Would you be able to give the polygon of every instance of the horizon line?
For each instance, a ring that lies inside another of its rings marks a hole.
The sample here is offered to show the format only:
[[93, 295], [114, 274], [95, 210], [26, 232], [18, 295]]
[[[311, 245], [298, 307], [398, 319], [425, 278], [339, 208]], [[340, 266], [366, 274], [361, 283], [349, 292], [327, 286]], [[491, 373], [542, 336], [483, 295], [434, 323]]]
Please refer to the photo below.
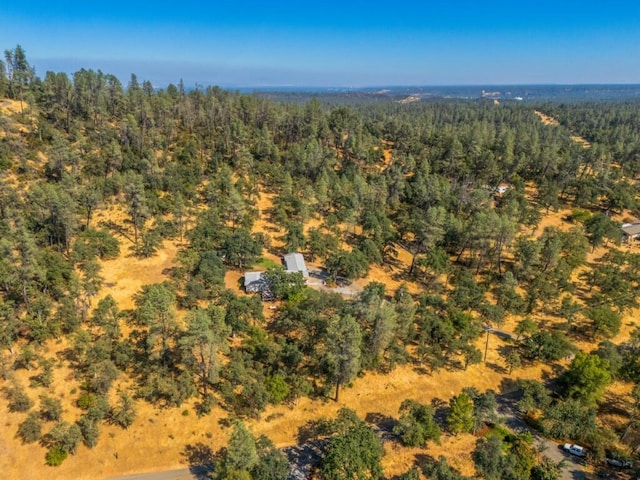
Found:
[[[275, 88], [284, 89], [288, 88], [297, 89], [337, 89], [350, 90], [373, 89], [408, 88], [466, 88], [489, 87], [588, 87], [619, 86], [640, 87], [640, 82], [610, 82], [588, 83], [476, 83], [426, 84], [371, 84], [355, 86], [351, 85], [310, 85], [276, 84], [263, 85], [210, 83], [195, 82], [186, 84], [191, 87], [203, 86], [201, 87], [209, 87], [216, 86], [222, 88], [258, 89], [271, 88]], [[172, 84], [177, 85], [173, 82], [168, 82], [165, 86]], [[154, 88], [163, 88], [162, 86], [158, 86], [154, 85]]]

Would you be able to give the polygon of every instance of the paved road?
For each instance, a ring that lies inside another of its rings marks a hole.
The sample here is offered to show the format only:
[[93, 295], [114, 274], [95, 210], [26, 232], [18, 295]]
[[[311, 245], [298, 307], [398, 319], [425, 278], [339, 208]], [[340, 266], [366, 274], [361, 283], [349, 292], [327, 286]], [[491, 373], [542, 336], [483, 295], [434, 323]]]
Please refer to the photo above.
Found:
[[189, 468], [158, 472], [146, 473], [130, 475], [127, 476], [113, 477], [107, 480], [203, 480], [209, 478], [207, 476], [208, 470], [203, 467], [194, 467]]

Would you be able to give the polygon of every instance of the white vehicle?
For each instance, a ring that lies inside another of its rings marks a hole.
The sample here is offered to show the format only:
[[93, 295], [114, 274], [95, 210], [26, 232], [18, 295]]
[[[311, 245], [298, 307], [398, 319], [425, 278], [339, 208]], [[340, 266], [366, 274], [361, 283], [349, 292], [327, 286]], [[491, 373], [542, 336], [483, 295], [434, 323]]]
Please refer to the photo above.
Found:
[[583, 447], [578, 445], [572, 444], [568, 444], [568, 443], [563, 445], [563, 450], [571, 454], [579, 457], [583, 457], [585, 456], [585, 452]]

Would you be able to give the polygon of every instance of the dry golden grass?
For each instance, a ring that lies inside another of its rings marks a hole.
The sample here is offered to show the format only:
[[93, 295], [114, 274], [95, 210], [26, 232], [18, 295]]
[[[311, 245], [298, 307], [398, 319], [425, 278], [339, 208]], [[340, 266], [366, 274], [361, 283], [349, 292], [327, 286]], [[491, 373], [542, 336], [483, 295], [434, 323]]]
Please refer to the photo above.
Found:
[[[104, 279], [104, 286], [97, 298], [99, 299], [109, 294], [116, 300], [122, 310], [134, 308], [133, 297], [140, 290], [143, 285], [158, 283], [168, 279], [168, 274], [175, 265], [175, 257], [179, 247], [176, 241], [164, 241], [161, 247], [155, 255], [149, 258], [139, 258], [133, 255], [130, 250], [132, 244], [130, 240], [120, 235], [116, 235], [120, 242], [120, 255], [115, 259], [100, 262], [102, 270], [101, 275]], [[93, 224], [99, 224], [106, 220], [122, 225], [126, 216], [120, 208], [113, 206], [106, 210], [97, 212], [94, 217]]]
[[[98, 445], [92, 451], [81, 445], [76, 455], [69, 457], [60, 467], [53, 469], [44, 465], [45, 449], [38, 445], [22, 445], [14, 436], [18, 425], [27, 415], [7, 413], [3, 420], [4, 435], [0, 435], [0, 470], [8, 480], [28, 478], [94, 479], [145, 471], [159, 471], [182, 467], [187, 463], [183, 453], [186, 445], [204, 444], [215, 451], [226, 444], [228, 432], [219, 422], [228, 414], [218, 407], [207, 417], [198, 418], [194, 413], [192, 400], [180, 408], [159, 409], [138, 400], [138, 418], [127, 431], [104, 424]], [[473, 386], [482, 391], [489, 389], [500, 390], [501, 386], [517, 378], [539, 379], [551, 372], [549, 366], [541, 365], [517, 369], [510, 378], [507, 373], [499, 350], [507, 345], [496, 336], [490, 336], [486, 364], [473, 365], [466, 370], [428, 372], [418, 366], [407, 365], [398, 367], [390, 374], [370, 372], [355, 380], [352, 387], [342, 390], [340, 401], [301, 399], [296, 407], [284, 405], [268, 407], [261, 420], [247, 422], [254, 433], [267, 435], [280, 447], [294, 445], [300, 427], [310, 420], [322, 417], [333, 417], [341, 407], [353, 408], [362, 419], [369, 413], [397, 417], [399, 406], [404, 399], [411, 398], [424, 403], [437, 399], [447, 401], [464, 387]], [[153, 258], [141, 260], [128, 255], [128, 240], [121, 236], [122, 253], [117, 259], [102, 262], [105, 285], [98, 298], [110, 293], [124, 309], [133, 307], [132, 297], [143, 285], [163, 281], [174, 264], [178, 245], [171, 241], [164, 242], [163, 247]], [[406, 448], [394, 443], [385, 444], [387, 454], [383, 460], [385, 474], [391, 476], [405, 471], [413, 465], [417, 455], [424, 454], [434, 457], [445, 455], [452, 465], [467, 475], [474, 475], [474, 466], [469, 454], [475, 442], [473, 435], [460, 435], [456, 437], [444, 436], [440, 445], [430, 445], [425, 449]], [[65, 401], [65, 420], [74, 421], [81, 414], [73, 405], [80, 387], [65, 366], [57, 370], [52, 394]], [[398, 265], [372, 268], [369, 277], [358, 282], [363, 285], [373, 280], [383, 282], [391, 292], [401, 284], [401, 273], [406, 271], [411, 260], [410, 252], [399, 248]], [[280, 246], [278, 238], [284, 233], [282, 229], [270, 223], [264, 214], [272, 204], [274, 194], [262, 193], [258, 203], [261, 215], [255, 230], [270, 234], [273, 245]], [[572, 226], [562, 219], [569, 211], [559, 211], [545, 216], [536, 234], [550, 224], [565, 230]], [[96, 213], [95, 221], [108, 220], [124, 225], [124, 215], [118, 208]], [[237, 292], [241, 272], [229, 270], [225, 278], [225, 285]], [[625, 318], [625, 325], [615, 341], [625, 339], [635, 324], [634, 313]], [[47, 342], [45, 356], [53, 357], [66, 347], [65, 343]], [[610, 390], [611, 396], [627, 393], [627, 387], [615, 385]], [[33, 373], [21, 370], [15, 373], [23, 385]], [[517, 319], [509, 317], [502, 328], [512, 332]], [[604, 419], [608, 422], [623, 422], [621, 417], [613, 415]], [[418, 284], [408, 282], [410, 290], [417, 293], [421, 289]], [[7, 412], [6, 399], [0, 398], [0, 411]], [[477, 347], [484, 352], [485, 336], [478, 340]], [[579, 347], [589, 349], [594, 346], [585, 341]], [[40, 390], [30, 390], [29, 394], [35, 399]], [[320, 223], [317, 219], [307, 223], [306, 227]], [[267, 258], [278, 261], [278, 257], [266, 253]], [[599, 249], [591, 255], [601, 255], [604, 250]], [[126, 387], [126, 383], [119, 383], [114, 390], [120, 387]]]
[[[20, 101], [16, 100], [8, 99], [0, 99], [0, 114], [10, 115], [22, 112], [21, 111], [21, 106]], [[28, 106], [26, 103], [23, 103], [23, 108], [27, 110]]]
[[393, 264], [386, 264], [382, 265], [376, 264], [371, 265], [368, 275], [362, 279], [357, 279], [354, 283], [362, 288], [372, 281], [383, 283], [386, 287], [387, 293], [391, 294], [404, 284], [410, 294], [420, 294], [424, 288], [415, 281], [406, 278], [412, 259], [412, 254], [402, 247], [396, 244], [397, 255]]
[[99, 297], [109, 294], [117, 301], [121, 309], [128, 309], [133, 308], [133, 295], [139, 291], [143, 285], [159, 283], [167, 279], [167, 273], [173, 266], [178, 247], [175, 241], [164, 241], [162, 247], [154, 256], [149, 258], [138, 258], [125, 251], [117, 259], [101, 262], [102, 270], [100, 274], [104, 277], [105, 285]]
[[[0, 470], [6, 479], [39, 478], [50, 478], [51, 474], [60, 479], [93, 479], [145, 471], [158, 471], [175, 468], [185, 464], [183, 453], [185, 445], [204, 444], [215, 450], [226, 444], [228, 431], [219, 425], [219, 420], [226, 417], [226, 413], [217, 407], [209, 416], [197, 418], [190, 402], [181, 408], [157, 409], [143, 402], [137, 402], [138, 418], [127, 431], [108, 425], [103, 426], [99, 444], [92, 451], [82, 446], [59, 467], [54, 470], [44, 465], [45, 449], [37, 445], [23, 446], [11, 435], [0, 436]], [[497, 349], [505, 344], [492, 336], [488, 356], [488, 365], [475, 365], [464, 371], [441, 371], [431, 374], [409, 366], [398, 367], [392, 374], [368, 373], [354, 382], [353, 387], [342, 391], [340, 402], [302, 399], [296, 408], [282, 405], [268, 408], [260, 421], [252, 421], [248, 423], [254, 434], [266, 434], [280, 447], [294, 445], [299, 428], [309, 420], [324, 416], [333, 417], [341, 407], [353, 408], [363, 419], [369, 412], [396, 417], [400, 403], [407, 397], [428, 403], [435, 398], [447, 400], [466, 386], [474, 386], [481, 390], [498, 387], [507, 377], [499, 366], [501, 362]], [[470, 474], [474, 469], [468, 453], [475, 440], [472, 435], [461, 435], [453, 438], [444, 437], [441, 445], [430, 446], [426, 449], [406, 449], [397, 445], [386, 445], [389, 454], [384, 460], [385, 472], [390, 475], [406, 470], [412, 465], [417, 453], [425, 453], [434, 457], [445, 454], [453, 465]], [[57, 372], [54, 395], [64, 400], [66, 405], [78, 396], [69, 392], [79, 385], [68, 376], [72, 373], [64, 368]], [[25, 414], [9, 414], [4, 421], [5, 432], [14, 432]], [[513, 377], [540, 378], [542, 366], [515, 371]], [[74, 421], [80, 414], [79, 409], [66, 407], [65, 420]], [[64, 347], [50, 342], [48, 354], [53, 354]], [[18, 371], [23, 384], [31, 373]], [[0, 408], [6, 412], [6, 401], [1, 399]], [[479, 339], [478, 348], [484, 348], [484, 339]], [[184, 410], [190, 411], [186, 417], [181, 414]], [[30, 395], [35, 398], [34, 392], [30, 390]]]
[[30, 110], [30, 105], [26, 102], [21, 102], [18, 100], [4, 99], [0, 99], [0, 116], [12, 117], [25, 112], [27, 115], [26, 119], [30, 122], [31, 125], [24, 125], [24, 120], [16, 123], [14, 119], [10, 120], [13, 129], [21, 133], [28, 133], [31, 126], [35, 126], [37, 123], [37, 116], [34, 112]]
[[[342, 391], [339, 402], [302, 399], [299, 406], [293, 410], [285, 406], [272, 407], [266, 411], [264, 417], [274, 416], [273, 421], [252, 423], [253, 432], [267, 434], [279, 447], [291, 445], [300, 426], [304, 425], [308, 420], [324, 416], [333, 417], [341, 407], [353, 408], [362, 419], [370, 413], [397, 418], [399, 406], [408, 397], [427, 404], [434, 399], [447, 401], [465, 387], [473, 386], [482, 391], [490, 388], [499, 389], [501, 384], [515, 378], [539, 378], [545, 370], [548, 374], [550, 369], [544, 365], [520, 369], [514, 372], [512, 377], [507, 376], [498, 350], [506, 344], [492, 335], [489, 345], [487, 364], [470, 366], [466, 371], [457, 370], [453, 371], [443, 370], [431, 373], [410, 365], [400, 366], [390, 374], [368, 373], [354, 382], [353, 387]], [[385, 474], [392, 475], [407, 470], [414, 462], [416, 453], [423, 453], [436, 458], [440, 455], [445, 455], [455, 467], [469, 473], [473, 473], [473, 465], [469, 455], [476, 438], [471, 435], [460, 435], [456, 437], [443, 436], [441, 445], [430, 445], [425, 449], [408, 449], [395, 444], [387, 446], [387, 450], [394, 454], [384, 458]], [[484, 349], [485, 337], [478, 340], [478, 348]]]
[[272, 246], [277, 248], [282, 247], [283, 243], [280, 239], [285, 233], [284, 227], [276, 225], [269, 221], [269, 214], [273, 205], [273, 201], [276, 196], [276, 193], [261, 191], [256, 204], [259, 212], [259, 218], [254, 224], [253, 231], [268, 235]]

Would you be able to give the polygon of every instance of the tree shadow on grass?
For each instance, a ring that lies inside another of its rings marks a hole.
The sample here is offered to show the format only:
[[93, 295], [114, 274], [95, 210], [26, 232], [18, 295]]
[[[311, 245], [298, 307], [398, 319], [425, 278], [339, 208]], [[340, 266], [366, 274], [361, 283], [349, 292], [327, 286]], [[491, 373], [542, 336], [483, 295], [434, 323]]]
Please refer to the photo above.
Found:
[[297, 441], [298, 445], [302, 445], [308, 442], [313, 441], [331, 434], [333, 426], [330, 420], [322, 418], [317, 420], [309, 420], [303, 425], [299, 427], [297, 435]]
[[449, 403], [441, 398], [435, 397], [431, 401], [431, 406], [434, 410], [434, 419], [441, 429], [445, 430], [447, 426], [447, 417], [449, 413]]
[[368, 412], [365, 417], [365, 422], [374, 425], [380, 436], [384, 440], [388, 441], [392, 441], [397, 440], [397, 436], [393, 432], [393, 428], [397, 421], [392, 417], [383, 414], [378, 412]]
[[181, 454], [188, 462], [190, 472], [199, 479], [205, 480], [210, 478], [210, 474], [214, 471], [215, 454], [209, 446], [199, 442], [195, 444], [187, 444]]
[[370, 424], [373, 424], [381, 430], [391, 432], [395, 423], [395, 421], [393, 417], [377, 412], [368, 412], [365, 417], [365, 421]]
[[498, 373], [502, 374], [506, 374], [508, 370], [503, 366], [492, 362], [488, 362], [484, 365], [488, 368]]
[[421, 468], [426, 465], [436, 463], [437, 460], [433, 457], [427, 454], [421, 453], [415, 455], [414, 465]]
[[520, 394], [520, 389], [518, 383], [518, 378], [503, 378], [500, 383], [499, 389], [498, 390], [500, 395], [512, 396], [516, 399]]

